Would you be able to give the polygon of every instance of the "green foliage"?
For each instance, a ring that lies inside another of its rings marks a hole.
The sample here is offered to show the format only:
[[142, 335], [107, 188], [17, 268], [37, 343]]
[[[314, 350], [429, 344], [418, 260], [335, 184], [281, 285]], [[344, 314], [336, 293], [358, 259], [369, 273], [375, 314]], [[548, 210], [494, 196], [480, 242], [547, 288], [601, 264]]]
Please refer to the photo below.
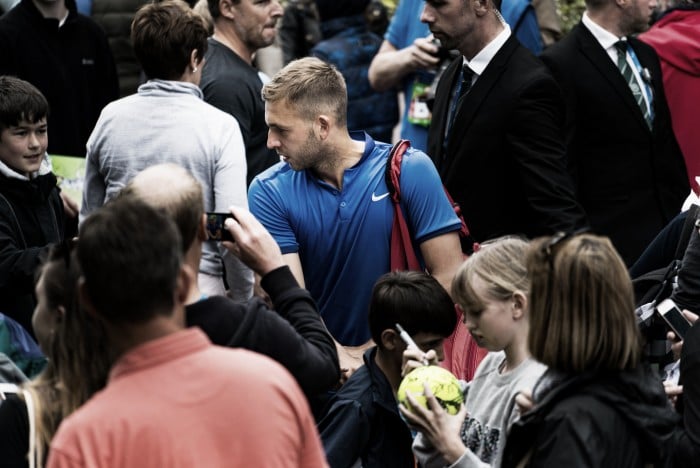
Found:
[[571, 29], [574, 26], [579, 22], [583, 12], [585, 9], [585, 5], [584, 0], [556, 0], [558, 11], [562, 20], [562, 30], [564, 34], [568, 33]]

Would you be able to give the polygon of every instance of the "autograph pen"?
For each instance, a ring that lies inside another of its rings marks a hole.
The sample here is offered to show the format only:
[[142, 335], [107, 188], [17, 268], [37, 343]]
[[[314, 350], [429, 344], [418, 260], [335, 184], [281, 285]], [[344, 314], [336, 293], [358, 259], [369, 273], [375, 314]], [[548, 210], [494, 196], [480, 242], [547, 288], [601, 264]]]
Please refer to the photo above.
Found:
[[[416, 350], [421, 351], [419, 347], [416, 344], [411, 337], [400, 324], [396, 323], [395, 325], [397, 330], [399, 331], [400, 336], [407, 346], [408, 347]], [[425, 366], [429, 365], [429, 361], [425, 356], [421, 361]]]

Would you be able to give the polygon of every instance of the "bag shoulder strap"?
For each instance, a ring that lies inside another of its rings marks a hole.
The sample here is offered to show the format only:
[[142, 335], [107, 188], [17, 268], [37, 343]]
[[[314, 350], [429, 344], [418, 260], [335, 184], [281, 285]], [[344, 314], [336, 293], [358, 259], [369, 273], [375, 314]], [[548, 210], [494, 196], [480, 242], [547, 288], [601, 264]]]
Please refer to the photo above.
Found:
[[[391, 197], [394, 203], [400, 203], [401, 197], [400, 183], [401, 167], [404, 153], [410, 148], [410, 144], [409, 140], [401, 139], [393, 146], [388, 158], [385, 175], [386, 183]], [[468, 237], [470, 233], [462, 212], [460, 205], [454, 201], [447, 189], [443, 186], [443, 190], [455, 213], [459, 219], [461, 224], [459, 233], [461, 237]]]
[[386, 183], [394, 209], [394, 213], [391, 237], [390, 252], [390, 266], [392, 270], [421, 270], [420, 263], [413, 247], [412, 241], [408, 227], [400, 205], [400, 180], [401, 164], [404, 153], [410, 146], [409, 140], [399, 140], [392, 148], [388, 158], [385, 174]]
[[674, 256], [675, 259], [682, 259], [689, 243], [692, 232], [695, 226], [695, 222], [697, 217], [700, 206], [693, 204], [688, 210], [686, 218], [683, 225], [677, 246]]

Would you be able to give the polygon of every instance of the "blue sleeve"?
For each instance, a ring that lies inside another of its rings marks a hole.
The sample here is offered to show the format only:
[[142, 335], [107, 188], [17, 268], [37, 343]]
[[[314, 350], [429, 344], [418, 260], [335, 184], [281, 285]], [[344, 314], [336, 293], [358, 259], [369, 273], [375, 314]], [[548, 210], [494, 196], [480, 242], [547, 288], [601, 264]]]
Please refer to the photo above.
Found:
[[318, 428], [329, 465], [334, 468], [349, 468], [355, 466], [357, 460], [361, 458], [366, 448], [369, 439], [370, 427], [368, 418], [358, 401], [344, 400], [334, 403], [328, 412], [319, 423]]
[[394, 15], [391, 20], [384, 37], [384, 39], [398, 49], [401, 49], [407, 46], [407, 37], [409, 29], [409, 22], [410, 20], [414, 2], [410, 0], [400, 0]]
[[415, 241], [419, 244], [429, 239], [445, 233], [460, 230], [461, 223], [446, 195], [439, 175], [433, 163], [425, 153], [415, 150], [410, 150], [404, 156], [402, 163], [401, 176], [400, 182], [402, 205], [409, 226], [414, 235]]
[[284, 203], [285, 197], [280, 191], [279, 186], [262, 180], [257, 176], [251, 184], [248, 193], [248, 199], [249, 207], [251, 212], [271, 234], [278, 244], [283, 254], [296, 253], [299, 249], [299, 245], [291, 225], [287, 208]]

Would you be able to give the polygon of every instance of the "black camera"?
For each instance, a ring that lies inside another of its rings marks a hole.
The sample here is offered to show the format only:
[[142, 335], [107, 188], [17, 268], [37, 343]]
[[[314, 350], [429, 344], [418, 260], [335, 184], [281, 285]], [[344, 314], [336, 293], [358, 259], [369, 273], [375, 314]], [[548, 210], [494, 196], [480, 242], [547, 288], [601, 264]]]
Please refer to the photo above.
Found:
[[228, 218], [235, 219], [231, 213], [226, 213], [206, 212], [206, 228], [208, 240], [213, 241], [226, 241], [235, 242], [230, 232], [225, 228], [225, 220]]

